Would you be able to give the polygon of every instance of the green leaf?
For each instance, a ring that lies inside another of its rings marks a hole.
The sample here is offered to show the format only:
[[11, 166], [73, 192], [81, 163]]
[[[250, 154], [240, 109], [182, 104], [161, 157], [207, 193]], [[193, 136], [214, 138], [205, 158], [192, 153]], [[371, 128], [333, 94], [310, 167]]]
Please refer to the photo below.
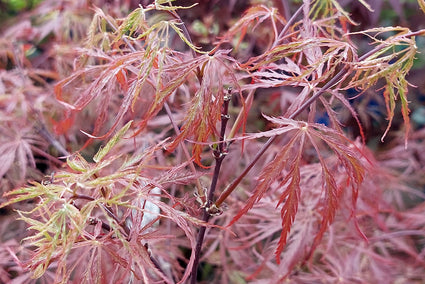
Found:
[[181, 39], [183, 41], [193, 50], [199, 53], [207, 54], [209, 52], [202, 52], [200, 49], [200, 47], [196, 46], [188, 39], [186, 37], [182, 31], [178, 26], [181, 23], [177, 23], [169, 22], [169, 24], [178, 35]]
[[85, 159], [79, 154], [78, 153], [74, 155], [67, 158], [67, 163], [70, 168], [76, 171], [81, 172], [85, 172], [89, 169], [89, 165]]
[[103, 159], [107, 154], [121, 139], [123, 135], [127, 132], [131, 125], [133, 121], [129, 121], [126, 125], [117, 132], [109, 141], [104, 148], [102, 146], [93, 158], [93, 160], [97, 163]]
[[[164, 10], [173, 11], [179, 9], [189, 9], [197, 5], [199, 4], [197, 3], [193, 4], [189, 6], [172, 6], [171, 2], [173, 2], [176, 0], [155, 0], [155, 6], [156, 10]], [[167, 6], [163, 5], [165, 4], [169, 4]]]

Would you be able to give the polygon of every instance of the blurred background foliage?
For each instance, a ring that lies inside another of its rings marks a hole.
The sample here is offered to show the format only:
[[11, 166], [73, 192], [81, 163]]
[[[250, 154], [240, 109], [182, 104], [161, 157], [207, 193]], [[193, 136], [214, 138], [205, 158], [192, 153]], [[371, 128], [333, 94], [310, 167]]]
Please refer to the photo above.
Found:
[[15, 16], [20, 13], [26, 11], [33, 9], [36, 5], [43, 1], [44, 0], [1, 0], [0, 2], [1, 20], [3, 20], [6, 18]]

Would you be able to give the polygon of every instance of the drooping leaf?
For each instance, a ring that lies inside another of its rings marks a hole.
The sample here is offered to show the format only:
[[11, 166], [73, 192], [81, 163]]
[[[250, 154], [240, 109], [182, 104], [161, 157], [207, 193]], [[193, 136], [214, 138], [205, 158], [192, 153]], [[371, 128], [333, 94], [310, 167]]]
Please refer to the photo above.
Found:
[[283, 204], [281, 211], [282, 227], [282, 231], [276, 253], [276, 259], [279, 261], [278, 257], [284, 248], [288, 233], [289, 233], [297, 211], [300, 191], [299, 184], [300, 179], [299, 172], [299, 167], [302, 156], [302, 152], [305, 136], [305, 132], [299, 129], [295, 129], [291, 139], [281, 150], [276, 156], [265, 168], [259, 178], [259, 183], [254, 192], [245, 205], [232, 220], [229, 225], [235, 222], [253, 207], [254, 204], [259, 201], [274, 182], [280, 180], [279, 185], [275, 188], [282, 191], [276, 206]]
[[159, 84], [160, 89], [155, 93], [155, 98], [151, 103], [147, 111], [144, 115], [144, 119], [138, 125], [139, 129], [143, 129], [147, 124], [148, 121], [153, 117], [162, 109], [165, 102], [167, 98], [173, 94], [184, 82], [195, 75], [194, 72], [208, 61], [208, 56], [201, 56], [195, 59], [191, 59], [186, 62], [181, 62], [177, 64], [174, 64], [163, 69], [163, 72], [169, 74], [170, 80], [165, 84]]
[[[381, 79], [384, 79], [386, 83], [383, 93], [385, 100], [387, 111], [388, 121], [388, 126], [382, 137], [382, 141], [390, 129], [393, 120], [396, 102], [399, 98], [401, 102], [401, 107], [405, 128], [405, 143], [407, 143], [407, 139], [410, 128], [410, 124], [408, 102], [407, 96], [408, 84], [406, 77], [412, 66], [417, 49], [414, 37], [405, 37], [409, 32], [408, 28], [396, 27], [390, 27], [386, 28], [377, 28], [368, 30], [361, 33], [371, 38], [377, 46], [375, 52], [366, 57], [361, 61], [356, 64], [355, 73], [354, 77], [346, 88], [359, 87], [366, 89], [375, 84]], [[378, 38], [389, 34], [385, 40]], [[396, 33], [392, 36], [391, 33]]]
[[[276, 206], [282, 205], [281, 211], [282, 231], [276, 250], [276, 261], [280, 263], [280, 255], [286, 246], [287, 238], [293, 224], [297, 211], [300, 193], [303, 189], [300, 185], [300, 167], [305, 146], [311, 144], [315, 150], [321, 164], [322, 190], [322, 198], [316, 209], [321, 214], [321, 222], [312, 247], [314, 249], [333, 220], [337, 210], [344, 188], [350, 188], [352, 192], [351, 210], [355, 212], [358, 189], [363, 181], [366, 166], [361, 160], [362, 151], [340, 132], [320, 124], [300, 122], [285, 118], [274, 118], [265, 116], [269, 120], [281, 127], [261, 133], [261, 136], [282, 135], [290, 135], [290, 139], [276, 155], [274, 159], [265, 167], [260, 176], [258, 184], [254, 192], [248, 199], [245, 205], [232, 220], [229, 225], [231, 225], [248, 212], [272, 187], [274, 191], [280, 191], [280, 196]], [[332, 172], [339, 167], [343, 168], [344, 173], [341, 179], [336, 180]], [[334, 155], [333, 163], [331, 157], [322, 156], [329, 151]], [[252, 139], [260, 136], [255, 134], [246, 136]], [[272, 184], [278, 181], [278, 185]]]
[[[191, 73], [186, 70], [182, 81], [175, 83], [169, 83], [172, 74], [167, 74], [170, 66], [182, 63], [181, 58], [177, 56], [178, 52], [169, 49], [170, 34], [174, 32], [191, 48], [197, 52], [200, 52], [185, 35], [176, 19], [159, 14], [156, 18], [152, 16], [150, 22], [146, 18], [145, 12], [154, 10], [154, 6], [149, 6], [145, 9], [141, 7], [133, 11], [122, 23], [119, 27], [115, 27], [115, 23], [104, 14], [100, 9], [96, 8], [97, 21], [105, 20], [107, 24], [112, 26], [116, 33], [113, 43], [123, 42], [128, 45], [131, 52], [122, 52], [118, 50], [106, 54], [104, 50], [81, 49], [82, 54], [89, 58], [97, 59], [105, 64], [90, 65], [83, 69], [78, 70], [68, 77], [58, 83], [55, 88], [55, 93], [58, 100], [71, 111], [80, 112], [95, 100], [99, 100], [96, 120], [90, 134], [92, 137], [103, 138], [109, 136], [124, 116], [135, 111], [136, 104], [140, 102], [140, 94], [153, 93], [155, 98], [151, 104], [149, 96], [142, 97], [151, 105], [139, 126], [140, 131], [147, 125], [143, 122], [155, 115], [165, 101], [183, 82]], [[112, 118], [109, 109], [119, 92], [123, 93], [121, 106]], [[133, 46], [132, 40], [127, 37], [128, 32], [131, 36], [137, 33], [137, 39], [146, 42], [140, 50], [136, 50]], [[78, 93], [74, 96], [74, 88], [81, 88], [76, 81], [89, 81], [93, 80]], [[99, 134], [108, 119], [113, 122], [105, 134]], [[135, 115], [140, 115], [144, 111], [143, 107], [138, 106], [139, 112]], [[69, 118], [69, 114], [64, 121]]]
[[[197, 3], [193, 4], [190, 6], [172, 6], [172, 2], [176, 1], [174, 0], [155, 0], [155, 2], [154, 4], [156, 9], [160, 10], [164, 10], [173, 11], [179, 9], [189, 9], [197, 5]], [[169, 5], [164, 5], [164, 4], [168, 4]]]
[[[226, 55], [227, 51], [221, 51], [216, 53], [212, 56], [206, 55], [203, 61], [203, 78], [200, 87], [194, 95], [191, 101], [190, 106], [185, 117], [181, 128], [181, 132], [170, 145], [166, 146], [170, 151], [174, 149], [186, 138], [194, 136], [195, 143], [193, 146], [192, 152], [196, 163], [202, 166], [201, 159], [201, 154], [204, 146], [200, 143], [206, 142], [209, 137], [218, 137], [217, 124], [221, 119], [221, 108], [225, 94], [226, 87], [230, 86], [239, 91], [239, 85], [236, 78], [233, 74], [232, 67], [228, 65], [231, 59]], [[200, 142], [198, 145], [196, 142]]]

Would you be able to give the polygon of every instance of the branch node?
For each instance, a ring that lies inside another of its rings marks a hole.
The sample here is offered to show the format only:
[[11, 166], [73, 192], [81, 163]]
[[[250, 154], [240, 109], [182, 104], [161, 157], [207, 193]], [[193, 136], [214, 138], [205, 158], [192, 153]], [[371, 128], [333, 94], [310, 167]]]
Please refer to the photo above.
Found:
[[216, 204], [212, 204], [211, 206], [206, 208], [206, 213], [207, 213], [211, 216], [220, 216], [223, 212], [223, 210], [215, 205]]

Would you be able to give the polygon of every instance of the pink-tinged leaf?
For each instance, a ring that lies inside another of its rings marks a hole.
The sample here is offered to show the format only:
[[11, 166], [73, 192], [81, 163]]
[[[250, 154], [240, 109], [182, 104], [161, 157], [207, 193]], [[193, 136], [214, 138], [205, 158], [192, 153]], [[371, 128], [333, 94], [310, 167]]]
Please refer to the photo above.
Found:
[[50, 118], [50, 122], [51, 122], [53, 126], [53, 132], [54, 130], [55, 134], [60, 135], [67, 133], [74, 124], [75, 116], [75, 112], [74, 112], [71, 110], [66, 110], [64, 116], [65, 114], [65, 118], [64, 118], [60, 121], [55, 121], [54, 119]]
[[190, 273], [195, 259], [195, 254], [196, 240], [192, 231], [192, 229], [189, 223], [194, 223], [198, 225], [209, 225], [200, 220], [196, 219], [185, 213], [177, 210], [163, 203], [156, 200], [151, 201], [156, 204], [166, 216], [172, 220], [184, 233], [189, 241], [192, 252], [189, 261], [186, 266], [184, 274], [182, 278], [178, 283], [185, 283], [188, 278], [190, 277]]
[[123, 69], [117, 73], [116, 76], [117, 81], [120, 85], [122, 89], [126, 92], [128, 89], [127, 73], [125, 69]]
[[322, 174], [324, 181], [323, 187], [325, 192], [322, 207], [320, 211], [322, 218], [319, 231], [316, 235], [311, 251], [313, 251], [319, 243], [329, 226], [333, 222], [338, 206], [342, 191], [340, 187], [339, 187], [326, 166], [327, 165], [322, 164]]
[[10, 143], [3, 143], [0, 147], [0, 176], [2, 176], [8, 171], [15, 159], [15, 155], [16, 153], [17, 147], [16, 143], [12, 142], [8, 142]]
[[[287, 241], [287, 237], [292, 227], [298, 208], [300, 192], [300, 188], [299, 184], [300, 182], [299, 159], [297, 159], [294, 164], [293, 167], [284, 180], [280, 185], [285, 185], [290, 178], [289, 183], [283, 193], [280, 197], [279, 204], [283, 203], [283, 206], [281, 210], [282, 230], [279, 240], [278, 245], [275, 252], [277, 264], [281, 263], [280, 262], [280, 256], [284, 249], [286, 245]], [[298, 156], [301, 157], [301, 155]]]
[[[236, 48], [237, 49], [244, 38], [248, 30], [252, 32], [256, 29], [259, 25], [269, 19], [274, 32], [274, 39], [278, 38], [277, 28], [277, 24], [284, 25], [286, 21], [278, 12], [275, 8], [271, 9], [263, 5], [258, 5], [250, 8], [244, 13], [243, 17], [236, 22], [226, 33], [221, 39], [219, 43], [223, 43], [227, 41], [231, 41], [237, 37]], [[219, 46], [219, 44], [216, 45]]]
[[196, 70], [206, 63], [210, 59], [206, 54], [195, 59], [190, 59], [189, 61], [177, 63], [167, 67], [163, 69], [163, 72], [167, 74], [171, 79], [158, 90], [156, 91], [155, 96], [142, 120], [139, 124], [138, 127], [140, 130], [144, 128], [151, 119], [162, 109], [165, 102], [167, 98], [171, 95], [186, 81], [191, 77], [195, 76]]
[[[310, 135], [312, 141], [315, 137], [322, 141], [326, 145], [330, 148], [337, 157], [339, 161], [344, 167], [347, 173], [349, 178], [351, 178], [355, 186], [359, 186], [362, 182], [364, 177], [365, 171], [365, 165], [360, 159], [365, 157], [362, 150], [354, 144], [351, 140], [346, 137], [341, 133], [337, 131], [320, 124], [313, 123], [309, 123], [308, 132], [311, 136]], [[320, 151], [317, 148], [316, 151]]]
[[[97, 114], [91, 136], [103, 138], [109, 136], [130, 108], [131, 104], [137, 99], [141, 88], [135, 90], [128, 86], [128, 76], [133, 75], [139, 71], [133, 67], [136, 65], [143, 70], [150, 62], [144, 51], [140, 51], [112, 58], [103, 54], [102, 60], [109, 60], [108, 64], [96, 66], [90, 66], [85, 69], [76, 71], [69, 77], [59, 82], [55, 87], [56, 98], [65, 106], [71, 111], [80, 111], [85, 108], [95, 99], [100, 99], [96, 109]], [[99, 134], [106, 120], [110, 117], [109, 109], [110, 111], [111, 102], [117, 94], [117, 84], [124, 93], [124, 98], [120, 108], [112, 119], [110, 128], [106, 134], [100, 135]], [[75, 89], [82, 88], [76, 85], [82, 81], [88, 80], [86, 78], [96, 78], [81, 92], [75, 94]], [[140, 88], [146, 81], [147, 75], [134, 81]], [[65, 124], [72, 115], [68, 115], [64, 121]], [[102, 53], [92, 55], [99, 57]], [[150, 72], [141, 72], [145, 74]]]
[[263, 114], [264, 119], [265, 118], [272, 123], [280, 125], [280, 127], [270, 130], [257, 133], [245, 133], [245, 135], [240, 137], [234, 138], [231, 140], [259, 139], [257, 138], [267, 137], [271, 137], [281, 135], [291, 131], [298, 130], [303, 127], [308, 125], [306, 123], [280, 117], [280, 118], [269, 117], [269, 116]]
[[229, 64], [230, 58], [225, 54], [229, 51], [219, 51], [212, 56], [206, 55], [206, 59], [202, 68], [203, 76], [201, 84], [191, 101], [190, 106], [184, 119], [180, 134], [166, 147], [170, 152], [177, 147], [184, 139], [193, 136], [196, 142], [202, 142], [193, 144], [192, 152], [195, 162], [202, 167], [201, 158], [203, 147], [202, 143], [207, 141], [210, 136], [218, 137], [218, 132], [216, 128], [217, 124], [221, 119], [221, 109], [225, 93], [226, 86], [231, 86], [239, 91], [239, 86], [236, 78], [233, 74], [234, 70]]
[[[297, 211], [300, 192], [299, 182], [300, 178], [299, 168], [301, 160], [304, 141], [304, 136], [305, 132], [300, 129], [295, 130], [291, 139], [268, 165], [263, 170], [259, 178], [259, 182], [252, 196], [248, 199], [246, 204], [238, 213], [229, 224], [230, 225], [237, 221], [239, 218], [246, 214], [247, 211], [252, 208], [254, 204], [260, 200], [273, 183], [283, 177], [277, 188], [283, 191], [276, 206], [283, 204], [281, 211], [282, 225], [282, 230], [278, 246], [276, 250], [276, 258], [279, 263], [279, 257], [284, 248]], [[285, 169], [289, 169], [286, 173]]]
[[[413, 65], [414, 60], [417, 53], [417, 47], [414, 37], [408, 37], [404, 35], [411, 33], [409, 29], [401, 27], [388, 27], [384, 28], [376, 28], [364, 31], [359, 33], [366, 35], [372, 39], [377, 46], [375, 51], [356, 64], [360, 67], [355, 69], [356, 73], [346, 88], [359, 87], [366, 89], [375, 84], [381, 79], [385, 79], [386, 84], [383, 94], [385, 100], [389, 122], [386, 130], [383, 135], [382, 140], [386, 136], [391, 126], [397, 99], [400, 98], [401, 104], [402, 114], [405, 126], [405, 145], [407, 142], [407, 135], [410, 129], [409, 111], [407, 98], [408, 86], [409, 84], [406, 77]], [[381, 38], [384, 33], [390, 33], [393, 34], [383, 41]]]
[[97, 163], [103, 159], [108, 153], [123, 137], [130, 127], [133, 121], [130, 121], [115, 134], [108, 142], [105, 146], [105, 147], [100, 148], [96, 154], [93, 158], [93, 160]]
[[30, 128], [20, 128], [19, 124], [13, 125], [18, 129], [0, 127], [0, 134], [5, 136], [0, 140], [0, 163], [0, 178], [4, 175], [12, 168], [16, 169], [19, 178], [22, 179], [26, 176], [27, 171], [27, 167], [36, 167], [31, 147], [37, 147], [40, 142], [36, 136], [29, 134], [33, 130]]
[[[324, 197], [319, 209], [322, 219], [319, 231], [316, 236], [311, 250], [311, 254], [319, 243], [328, 227], [332, 223], [338, 208], [339, 201], [343, 192], [342, 187], [351, 188], [352, 194], [352, 213], [356, 208], [356, 204], [358, 193], [358, 189], [363, 180], [365, 172], [365, 167], [360, 160], [359, 153], [363, 152], [359, 149], [340, 133], [334, 130], [318, 124], [311, 124], [308, 131], [309, 140], [314, 147], [319, 158], [320, 163], [322, 167], [322, 174]], [[316, 139], [328, 146], [336, 156], [338, 161], [334, 166], [323, 158], [321, 148], [316, 141]], [[335, 167], [342, 166], [345, 172], [346, 176], [342, 181], [336, 181], [331, 171], [330, 166]], [[359, 151], [352, 151], [356, 149]]]
[[[291, 119], [266, 117], [270, 121], [280, 126], [261, 135], [270, 136], [283, 134], [291, 137], [274, 159], [264, 168], [259, 178], [259, 182], [253, 194], [248, 200], [245, 205], [231, 221], [230, 225], [234, 223], [259, 201], [274, 182], [279, 181], [278, 185], [272, 187], [281, 192], [277, 206], [282, 205], [281, 213], [282, 231], [276, 250], [276, 260], [279, 264], [281, 254], [286, 246], [287, 238], [293, 224], [298, 208], [301, 189], [300, 184], [300, 168], [306, 137], [317, 153], [321, 165], [322, 193], [322, 200], [317, 204], [315, 209], [320, 213], [321, 219], [319, 229], [315, 236], [311, 252], [315, 249], [335, 217], [344, 188], [349, 188], [352, 192], [352, 212], [355, 211], [358, 192], [358, 188], [364, 179], [365, 167], [360, 159], [362, 151], [340, 132], [320, 124], [300, 122]], [[343, 175], [337, 180], [333, 172], [342, 170]], [[336, 156], [327, 158], [322, 156], [330, 151]]]

